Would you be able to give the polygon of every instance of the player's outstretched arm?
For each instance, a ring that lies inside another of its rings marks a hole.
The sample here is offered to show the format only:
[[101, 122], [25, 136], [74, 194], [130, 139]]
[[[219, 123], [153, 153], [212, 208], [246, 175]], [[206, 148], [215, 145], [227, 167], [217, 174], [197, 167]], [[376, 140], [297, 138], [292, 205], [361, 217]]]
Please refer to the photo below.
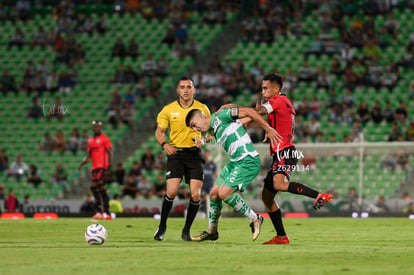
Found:
[[254, 109], [253, 108], [239, 107], [239, 119], [243, 119], [243, 118], [247, 117], [256, 122], [266, 131], [266, 137], [264, 141], [268, 138], [273, 146], [275, 144], [278, 142], [281, 142], [282, 138], [280, 135], [274, 128], [270, 127], [264, 118]]

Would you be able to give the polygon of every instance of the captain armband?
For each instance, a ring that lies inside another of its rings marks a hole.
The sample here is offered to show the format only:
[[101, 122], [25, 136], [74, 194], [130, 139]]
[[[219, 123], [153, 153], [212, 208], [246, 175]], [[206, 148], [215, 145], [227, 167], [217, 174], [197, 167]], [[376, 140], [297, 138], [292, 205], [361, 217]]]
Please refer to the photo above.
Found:
[[234, 106], [236, 107], [232, 107], [231, 110], [231, 116], [234, 121], [238, 119], [239, 117], [239, 110], [238, 106]]

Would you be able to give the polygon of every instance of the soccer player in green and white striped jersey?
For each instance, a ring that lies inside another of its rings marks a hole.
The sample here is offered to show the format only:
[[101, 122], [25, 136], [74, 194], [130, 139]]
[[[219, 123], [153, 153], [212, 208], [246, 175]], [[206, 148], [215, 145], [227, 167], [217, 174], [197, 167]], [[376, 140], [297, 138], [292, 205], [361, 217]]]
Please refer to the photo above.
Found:
[[[245, 216], [249, 219], [252, 232], [252, 241], [256, 240], [260, 233], [263, 217], [255, 213], [245, 201], [235, 192], [238, 191], [243, 192], [252, 181], [258, 174], [260, 170], [260, 161], [259, 154], [255, 149], [243, 125], [252, 120], [257, 122], [266, 132], [266, 137], [273, 145], [278, 139], [280, 142], [280, 136], [253, 108], [244, 108], [235, 107], [228, 109], [224, 109], [209, 116], [206, 115], [197, 109], [191, 110], [186, 117], [186, 125], [196, 131], [204, 132], [209, 132], [213, 134], [218, 144], [222, 146], [226, 152], [230, 155], [230, 161], [223, 169], [210, 192], [210, 204], [208, 212], [209, 226], [207, 231], [205, 231], [198, 236], [192, 237], [193, 241], [218, 240], [218, 223], [221, 213], [222, 205], [222, 201], [233, 207], [236, 211]], [[202, 139], [194, 141], [199, 148], [206, 142]]]

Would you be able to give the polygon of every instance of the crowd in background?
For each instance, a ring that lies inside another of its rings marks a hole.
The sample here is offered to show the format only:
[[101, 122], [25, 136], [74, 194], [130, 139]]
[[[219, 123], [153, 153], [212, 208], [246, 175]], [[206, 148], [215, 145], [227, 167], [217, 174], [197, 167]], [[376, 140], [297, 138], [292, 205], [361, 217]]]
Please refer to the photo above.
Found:
[[[282, 1], [284, 5], [273, 5], [274, 1], [264, 1], [255, 13], [246, 15], [241, 24], [240, 43], [274, 43], [280, 37], [290, 37], [311, 36], [301, 18], [310, 12], [315, 12], [321, 31], [318, 35], [311, 37], [311, 42], [304, 54], [306, 59], [297, 71], [289, 70], [284, 76], [284, 92], [288, 95], [297, 112], [296, 131], [296, 142], [356, 142], [366, 123], [380, 124], [384, 122], [393, 124], [388, 141], [414, 141], [414, 121], [410, 121], [409, 110], [405, 101], [400, 101], [397, 106], [391, 106], [391, 102], [386, 101], [384, 107], [379, 100], [369, 104], [357, 101], [353, 92], [362, 88], [388, 89], [391, 94], [401, 77], [400, 69], [414, 69], [414, 41], [405, 41], [407, 50], [400, 60], [393, 60], [387, 64], [382, 64], [380, 56], [398, 37], [399, 22], [392, 16], [393, 1], [365, 1], [363, 7], [366, 20], [357, 17], [352, 19], [349, 25], [344, 23], [345, 16], [356, 13], [357, 1]], [[16, 28], [9, 42], [10, 47], [51, 48], [57, 57], [50, 65], [43, 59], [37, 64], [30, 60], [23, 72], [23, 82], [17, 83], [5, 67], [1, 77], [1, 89], [2, 93], [24, 91], [35, 98], [27, 113], [28, 118], [39, 119], [43, 114], [38, 101], [43, 93], [70, 94], [78, 81], [77, 68], [82, 65], [88, 53], [76, 40], [76, 36], [83, 33], [104, 35], [111, 27], [103, 13], [95, 19], [81, 12], [77, 12], [72, 1], [64, 0], [52, 10], [54, 25], [47, 29], [40, 27], [33, 37], [26, 37], [20, 28]], [[118, 38], [107, 56], [120, 59], [144, 57], [141, 67], [124, 66], [122, 62], [108, 81], [113, 84], [130, 85], [127, 94], [121, 94], [115, 87], [106, 110], [109, 122], [115, 130], [122, 123], [132, 128], [138, 99], [146, 97], [156, 98], [160, 95], [163, 78], [169, 75], [169, 65], [165, 56], [156, 61], [151, 54], [143, 54], [136, 40]], [[115, 1], [114, 10], [119, 13], [141, 13], [143, 17], [149, 20], [168, 17], [170, 25], [161, 41], [169, 47], [175, 58], [197, 57], [198, 46], [187, 30], [192, 23], [192, 13], [203, 13], [202, 22], [209, 25], [226, 22], [226, 12], [232, 8], [224, 1], [194, 1], [192, 6], [185, 5], [183, 1], [174, 1], [169, 6], [163, 5], [162, 1], [144, 1], [139, 5], [131, 1]], [[252, 95], [251, 107], [255, 105], [262, 77], [266, 74], [258, 61], [248, 70], [241, 58], [235, 62], [215, 56], [211, 59], [207, 70], [200, 70], [192, 75], [197, 91], [196, 98], [207, 104], [212, 112], [246, 92]], [[121, 197], [163, 197], [165, 180], [161, 172], [165, 167], [165, 155], [161, 153], [154, 155], [149, 148], [140, 160], [135, 162], [127, 172], [121, 163], [105, 175], [105, 182], [121, 184]], [[39, 149], [48, 153], [55, 152], [62, 154], [68, 151], [75, 155], [86, 150], [87, 132], [80, 134], [78, 129], [73, 129], [68, 139], [62, 131], [45, 133], [44, 139], [40, 142]], [[35, 164], [26, 164], [19, 156], [11, 165], [2, 163], [6, 174], [17, 179], [25, 177], [27, 181], [37, 187], [46, 181]], [[17, 1], [16, 6], [9, 9], [0, 4], [0, 21], [31, 20], [30, 1]], [[323, 110], [327, 110], [329, 122], [336, 125], [348, 124], [352, 130], [340, 140], [333, 134], [325, 135], [321, 125]], [[322, 102], [317, 96], [307, 97], [297, 96], [295, 88], [303, 83], [327, 91], [330, 96]], [[328, 55], [332, 60], [328, 68], [316, 68], [309, 65], [307, 59], [313, 56], [317, 57]], [[55, 184], [65, 184], [67, 175], [62, 164], [58, 164], [51, 180]], [[263, 140], [263, 131], [256, 124], [251, 124], [247, 130], [255, 143]], [[374, 18], [379, 15], [386, 18], [384, 27], [378, 29]], [[59, 111], [51, 110], [47, 117], [62, 120], [63, 116]], [[342, 79], [341, 93], [334, 86], [333, 79]], [[188, 191], [184, 188], [179, 191], [179, 197], [188, 198]], [[54, 68], [63, 63], [67, 69], [59, 73]], [[58, 96], [54, 105], [57, 110], [62, 104]], [[414, 83], [409, 88], [414, 99]], [[333, 31], [339, 32], [339, 38], [332, 36]]]

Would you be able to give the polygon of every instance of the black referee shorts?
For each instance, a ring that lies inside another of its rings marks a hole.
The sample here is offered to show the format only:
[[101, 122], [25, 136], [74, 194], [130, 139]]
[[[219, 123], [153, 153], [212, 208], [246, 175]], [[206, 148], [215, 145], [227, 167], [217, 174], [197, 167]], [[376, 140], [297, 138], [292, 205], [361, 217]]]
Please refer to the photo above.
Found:
[[177, 148], [177, 154], [168, 156], [167, 162], [167, 166], [166, 179], [175, 178], [181, 178], [185, 177], [186, 183], [190, 183], [191, 179], [199, 180], [203, 181], [203, 169], [204, 159], [199, 148], [195, 147], [191, 148]]

